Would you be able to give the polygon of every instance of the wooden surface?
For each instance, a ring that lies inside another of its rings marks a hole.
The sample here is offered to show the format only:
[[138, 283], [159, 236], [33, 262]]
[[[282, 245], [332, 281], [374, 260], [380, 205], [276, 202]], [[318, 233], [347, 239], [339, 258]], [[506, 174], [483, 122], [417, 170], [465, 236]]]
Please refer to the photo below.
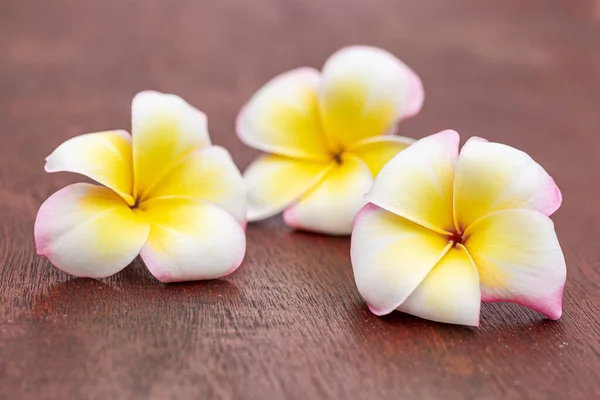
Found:
[[[336, 399], [468, 398], [600, 399], [600, 156], [600, 1], [578, 1], [454, 1], [342, 0], [330, 1], [268, 0], [239, 1], [154, 0], [0, 0], [0, 399]], [[130, 127], [130, 101], [135, 93], [146, 88], [177, 93], [207, 113], [214, 143], [227, 146], [242, 169], [258, 154], [236, 140], [232, 121], [241, 105], [271, 76], [300, 65], [320, 67], [328, 55], [342, 46], [359, 42], [389, 49], [421, 73], [427, 94], [423, 113], [400, 127], [404, 135], [419, 137], [447, 128], [457, 129], [464, 137], [478, 135], [524, 149], [549, 170], [563, 191], [565, 203], [554, 218], [569, 268], [562, 320], [552, 323], [533, 311], [509, 304], [484, 305], [479, 330], [434, 323], [397, 313], [379, 319], [369, 312], [354, 286], [349, 257], [349, 239], [290, 232], [278, 217], [248, 227], [248, 252], [241, 269], [225, 279], [206, 282], [164, 285], [156, 281], [137, 260], [122, 272], [106, 280], [75, 279], [51, 267], [48, 261], [34, 255], [33, 220], [42, 201], [61, 187], [82, 179], [68, 174], [47, 175], [43, 171], [44, 157], [65, 139], [85, 132]]]

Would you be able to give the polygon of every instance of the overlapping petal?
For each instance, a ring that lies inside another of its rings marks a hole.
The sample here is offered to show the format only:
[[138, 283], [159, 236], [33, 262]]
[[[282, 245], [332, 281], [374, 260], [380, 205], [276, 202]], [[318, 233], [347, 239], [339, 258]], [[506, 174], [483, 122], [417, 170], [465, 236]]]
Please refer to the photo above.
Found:
[[415, 142], [415, 140], [407, 137], [393, 135], [368, 138], [357, 143], [347, 151], [359, 158], [366, 163], [370, 170], [373, 177], [377, 176], [383, 166], [386, 164], [400, 152]]
[[521, 304], [538, 311], [552, 319], [560, 318], [562, 311], [562, 294], [566, 276], [566, 267], [564, 257], [555, 233], [552, 221], [540, 212], [521, 209], [513, 209], [494, 212], [478, 220], [465, 231], [466, 240], [465, 244], [478, 269], [481, 282], [482, 297], [484, 301], [506, 301]]
[[[246, 206], [244, 185], [242, 177], [226, 149], [218, 146], [210, 146], [192, 152], [175, 163], [157, 184], [150, 189], [147, 194], [147, 199], [166, 198], [188, 198], [209, 201], [232, 213], [239, 222], [244, 222], [246, 217]], [[140, 205], [143, 209], [144, 202]]]
[[454, 170], [458, 154], [459, 135], [454, 131], [447, 130], [422, 139], [401, 152], [382, 168], [366, 198], [371, 202], [387, 210], [440, 233], [448, 233], [454, 229], [453, 212], [453, 190]]
[[122, 198], [109, 188], [85, 183], [78, 183], [63, 188], [48, 198], [41, 206], [37, 216], [34, 229], [37, 253], [46, 256], [55, 266], [72, 275], [83, 277], [101, 278], [114, 274], [130, 264], [139, 253], [148, 236], [149, 225], [145, 218], [131, 210]]
[[369, 189], [372, 183], [371, 173], [365, 163], [351, 155], [345, 154], [340, 165], [336, 165], [324, 178], [324, 179], [296, 203], [285, 211], [283, 217], [287, 225], [295, 228], [337, 235], [347, 235], [351, 233], [353, 221], [356, 214], [365, 203], [364, 195]]
[[331, 168], [335, 168], [335, 162], [311, 162], [274, 155], [264, 155], [253, 162], [244, 173], [244, 179], [248, 196], [248, 221], [255, 221], [269, 217], [282, 211], [319, 183]]
[[526, 153], [506, 145], [495, 143], [491, 143], [479, 138], [471, 138], [462, 149], [456, 169], [456, 174], [454, 187], [455, 199], [455, 215], [457, 222], [461, 224], [458, 228], [463, 230], [476, 220], [494, 211], [509, 209], [527, 209], [539, 211], [549, 216], [560, 207], [562, 199], [560, 191], [548, 173]]
[[131, 137], [126, 131], [106, 131], [81, 135], [70, 139], [63, 143], [46, 158], [45, 172], [59, 172], [64, 171], [82, 174], [114, 190], [130, 205], [135, 204], [132, 196], [133, 184], [133, 174]]
[[147, 267], [156, 278], [163, 282], [170, 282], [217, 278], [229, 274], [239, 267], [244, 257], [246, 244], [244, 230], [237, 220], [228, 212], [211, 203], [200, 200], [187, 198], [162, 198], [150, 200], [145, 203], [143, 209], [145, 214], [151, 222], [151, 230], [146, 244], [142, 250], [141, 255]]
[[178, 96], [150, 91], [145, 91], [136, 95], [132, 103], [133, 160], [135, 180], [134, 195], [142, 201], [147, 198], [147, 194], [170, 170], [176, 164], [190, 153], [211, 144], [207, 128], [207, 120], [205, 114], [190, 105]]
[[277, 76], [260, 89], [241, 110], [236, 121], [236, 130], [241, 140], [250, 146], [260, 150], [285, 156], [316, 160], [329, 160], [331, 156], [326, 137], [323, 131], [320, 120], [317, 89], [320, 81], [320, 72], [310, 68], [299, 68]]
[[399, 306], [398, 310], [423, 318], [440, 322], [475, 326], [479, 326], [481, 295], [479, 284], [478, 272], [467, 252], [461, 245], [450, 249], [409, 297]]
[[[351, 243], [351, 257], [356, 283], [359, 291], [375, 315], [383, 315], [391, 312], [406, 300], [421, 283], [448, 250], [448, 241], [444, 236], [423, 227], [371, 204], [367, 204], [356, 217]], [[429, 296], [429, 283], [422, 291], [424, 296]], [[409, 304], [409, 310], [419, 313], [419, 309]]]
[[324, 129], [332, 144], [337, 146], [338, 151], [348, 148], [362, 139], [381, 135], [389, 131], [397, 121], [404, 117], [412, 116], [420, 110], [423, 100], [423, 89], [419, 79], [407, 66], [394, 56], [386, 51], [376, 48], [364, 46], [346, 47], [333, 54], [326, 62], [323, 68], [319, 92], [319, 100]]

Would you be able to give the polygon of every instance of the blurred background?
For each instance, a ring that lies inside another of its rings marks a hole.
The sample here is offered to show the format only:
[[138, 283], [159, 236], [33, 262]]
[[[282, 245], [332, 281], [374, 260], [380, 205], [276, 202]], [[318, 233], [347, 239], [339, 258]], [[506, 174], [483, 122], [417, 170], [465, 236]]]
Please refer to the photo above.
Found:
[[[585, 152], [585, 139], [597, 132], [600, 64], [596, 45], [599, 38], [600, 2], [591, 0], [535, 1], [435, 1], [364, 0], [328, 1], [293, 0], [213, 1], [183, 0], [83, 0], [2, 0], [0, 7], [0, 93], [2, 144], [15, 149], [7, 154], [16, 161], [26, 153], [39, 171], [44, 157], [62, 140], [86, 132], [116, 128], [130, 128], [130, 99], [140, 90], [151, 89], [178, 94], [208, 114], [211, 133], [216, 143], [227, 144], [242, 167], [255, 156], [233, 137], [233, 120], [240, 106], [264, 83], [276, 74], [304, 65], [320, 68], [327, 57], [343, 45], [368, 44], [385, 48], [400, 57], [423, 78], [427, 96], [422, 114], [401, 127], [403, 134], [418, 137], [447, 128], [457, 129], [463, 136], [480, 135], [530, 150], [543, 145], [544, 151], [533, 152], [551, 171], [559, 169], [554, 161], [577, 142]], [[36, 139], [54, 136], [34, 152], [24, 149]], [[528, 139], [535, 130], [535, 141]], [[27, 132], [16, 137], [14, 132]]]
[[[464, 140], [473, 134], [521, 148], [548, 169], [565, 192], [585, 187], [584, 177], [600, 180], [600, 172], [591, 140], [598, 135], [600, 94], [600, 55], [600, 0], [461, 1], [341, 0], [332, 1], [290, 0], [217, 1], [191, 0], [52, 0], [1, 0], [0, 13], [0, 143], [4, 160], [1, 175], [19, 174], [21, 186], [41, 178], [44, 159], [62, 140], [84, 133], [117, 128], [130, 129], [130, 101], [139, 90], [151, 89], [180, 95], [208, 115], [212, 141], [227, 147], [242, 170], [257, 155], [234, 137], [234, 118], [248, 98], [273, 76], [299, 66], [321, 67], [328, 56], [345, 45], [366, 44], [382, 47], [395, 54], [421, 75], [427, 96], [421, 114], [400, 126], [400, 134], [418, 138], [448, 128], [458, 130]], [[43, 177], [60, 187], [76, 178], [60, 174]], [[565, 156], [578, 173], [564, 172]]]

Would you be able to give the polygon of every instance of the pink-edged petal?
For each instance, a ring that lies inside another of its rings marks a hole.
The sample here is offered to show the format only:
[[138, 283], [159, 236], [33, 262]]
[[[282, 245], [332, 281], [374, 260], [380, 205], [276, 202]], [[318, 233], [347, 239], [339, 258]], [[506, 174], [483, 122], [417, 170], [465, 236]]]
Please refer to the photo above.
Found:
[[347, 151], [359, 158], [366, 163], [370, 170], [373, 177], [376, 177], [384, 165], [386, 164], [400, 152], [416, 142], [415, 140], [407, 137], [399, 136], [379, 136], [362, 140]]
[[338, 150], [345, 150], [362, 139], [385, 134], [400, 119], [414, 115], [420, 110], [423, 100], [423, 90], [419, 79], [405, 64], [392, 54], [379, 48], [364, 46], [352, 46], [340, 50], [333, 54], [326, 62], [323, 69], [319, 92], [319, 99], [323, 124], [325, 132]]
[[318, 184], [328, 172], [335, 166], [335, 162], [315, 162], [296, 159], [275, 155], [263, 155], [253, 162], [244, 173], [244, 180], [248, 196], [248, 222], [257, 221], [277, 214], [296, 201], [303, 195]]
[[209, 201], [223, 208], [233, 214], [239, 222], [244, 223], [246, 219], [246, 194], [242, 177], [239, 171], [227, 150], [218, 146], [210, 146], [192, 152], [173, 165], [158, 183], [148, 192], [146, 197], [150, 200], [158, 198], [191, 198]]
[[351, 258], [356, 284], [361, 295], [367, 302], [372, 312], [377, 315], [388, 314], [404, 302], [426, 277], [436, 264], [448, 250], [449, 245], [446, 237], [371, 204], [367, 204], [356, 216], [351, 242]]
[[48, 198], [40, 207], [35, 223], [34, 231], [37, 253], [45, 256], [58, 268], [70, 274], [81, 277], [101, 278], [112, 275], [130, 264], [139, 253], [148, 236], [149, 224], [143, 217], [132, 211], [122, 198], [109, 188], [85, 183], [78, 183], [63, 188]]
[[190, 153], [211, 144], [208, 132], [206, 115], [189, 104], [179, 96], [151, 91], [145, 91], [136, 95], [132, 102], [133, 161], [135, 178], [134, 187], [134, 197], [144, 200], [148, 192], [169, 172], [170, 168]]
[[342, 163], [331, 170], [317, 186], [305, 195], [295, 204], [286, 210], [283, 215], [285, 221], [288, 226], [298, 229], [334, 235], [350, 235], [355, 215], [365, 203], [364, 196], [371, 186], [372, 178], [368, 167], [359, 159], [351, 155], [347, 154], [343, 156]]
[[425, 94], [422, 82], [419, 76], [413, 71], [407, 67], [408, 68], [409, 80], [410, 78], [409, 90], [407, 102], [401, 120], [409, 119], [417, 115], [421, 111], [425, 98]]
[[131, 137], [126, 131], [117, 130], [85, 134], [70, 139], [64, 142], [47, 157], [45, 168], [46, 172], [70, 172], [82, 174], [114, 190], [130, 205], [135, 204], [132, 196], [133, 184], [132, 150]]
[[472, 326], [479, 326], [481, 295], [479, 285], [478, 272], [467, 252], [461, 245], [450, 249], [415, 290], [397, 309], [404, 312], [426, 319], [439, 322]]
[[482, 297], [484, 301], [503, 301], [517, 303], [539, 311], [551, 319], [559, 319], [562, 313], [562, 293], [566, 278], [566, 266], [564, 257], [551, 220], [540, 212], [520, 209], [498, 211], [479, 219], [467, 229], [464, 235], [466, 239], [465, 244], [478, 269], [481, 283]]
[[311, 68], [298, 68], [275, 77], [259, 90], [240, 111], [236, 123], [236, 130], [241, 140], [248, 145], [260, 150], [285, 156], [314, 160], [326, 160], [330, 158], [330, 153], [326, 137], [322, 129], [319, 112], [317, 91], [321, 73]]
[[454, 223], [452, 210], [453, 202], [453, 185], [455, 164], [458, 156], [459, 135], [454, 131], [447, 130], [427, 137], [418, 141], [399, 153], [388, 163], [382, 168], [366, 198], [369, 202], [421, 225], [441, 233], [451, 232], [454, 228]]
[[150, 271], [159, 281], [168, 282], [214, 279], [230, 274], [238, 268], [244, 258], [246, 246], [245, 233], [239, 222], [227, 211], [211, 203], [196, 199], [180, 198], [161, 198], [148, 201], [144, 206], [144, 212], [151, 224], [150, 234], [141, 254], [143, 260]]
[[455, 214], [458, 227], [462, 231], [479, 218], [495, 211], [510, 209], [527, 209], [539, 211], [549, 216], [558, 209], [562, 201], [561, 193], [554, 181], [543, 168], [524, 152], [503, 144], [488, 142], [479, 138], [471, 138], [462, 149], [457, 163], [454, 188], [455, 198]]

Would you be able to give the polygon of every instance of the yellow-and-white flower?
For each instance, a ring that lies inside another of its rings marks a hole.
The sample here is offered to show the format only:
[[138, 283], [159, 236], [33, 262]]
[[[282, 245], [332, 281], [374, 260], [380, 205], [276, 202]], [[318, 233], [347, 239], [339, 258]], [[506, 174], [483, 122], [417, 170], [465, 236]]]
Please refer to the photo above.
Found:
[[36, 252], [47, 257], [55, 266], [75, 276], [99, 278], [108, 276], [124, 269], [139, 253], [153, 276], [164, 282], [217, 278], [229, 274], [239, 266], [245, 254], [245, 225], [246, 203], [241, 174], [225, 149], [211, 145], [205, 115], [177, 96], [148, 91], [135, 95], [132, 104], [132, 135], [124, 131], [109, 131], [82, 135], [64, 142], [46, 159], [46, 172], [69, 171], [85, 175], [105, 186], [82, 183], [70, 185], [52, 195], [40, 208], [35, 225]]
[[566, 277], [566, 265], [552, 222], [548, 217], [559, 208], [562, 200], [560, 191], [546, 171], [524, 152], [502, 144], [488, 142], [479, 138], [471, 138], [458, 154], [459, 136], [455, 131], [445, 131], [420, 140], [399, 154], [382, 169], [366, 197], [369, 202], [357, 215], [352, 236], [351, 256], [357, 287], [374, 314], [385, 315], [396, 309], [424, 318], [442, 322], [478, 326], [481, 301], [504, 301], [518, 303], [543, 313], [550, 319], [559, 319], [562, 313], [562, 295]]
[[290, 227], [332, 234], [350, 234], [355, 213], [365, 204], [364, 196], [381, 167], [400, 151], [412, 143], [412, 139], [392, 135], [396, 122], [419, 113], [423, 102], [424, 94], [421, 82], [417, 75], [393, 55], [381, 49], [363, 46], [345, 48], [332, 55], [324, 65], [322, 72], [309, 68], [299, 68], [276, 77], [259, 90], [242, 109], [237, 119], [236, 130], [242, 141], [250, 146], [267, 153], [252, 163], [244, 174], [248, 195], [248, 221], [257, 221], [284, 211], [284, 220]]

